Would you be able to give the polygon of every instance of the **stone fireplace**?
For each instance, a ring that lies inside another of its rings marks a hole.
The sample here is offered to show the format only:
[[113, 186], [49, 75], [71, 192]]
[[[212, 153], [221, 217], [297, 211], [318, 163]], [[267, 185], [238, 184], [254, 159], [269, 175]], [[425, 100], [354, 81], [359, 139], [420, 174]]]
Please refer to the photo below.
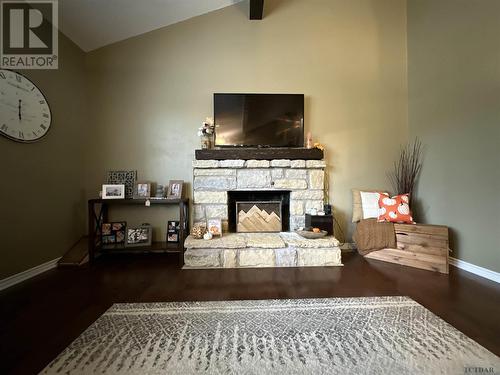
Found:
[[[194, 201], [193, 210], [194, 222], [214, 218], [220, 218], [223, 222], [223, 230], [231, 232], [238, 232], [236, 205], [239, 201], [242, 208], [246, 201], [257, 202], [271, 201], [276, 203], [281, 202], [281, 213], [280, 217], [282, 227], [280, 231], [292, 231], [305, 225], [305, 214], [312, 208], [319, 210], [323, 209], [324, 189], [324, 172], [325, 164], [324, 160], [298, 160], [277, 159], [273, 160], [193, 160], [193, 195]], [[267, 210], [257, 204], [258, 210], [271, 214], [269, 205]], [[253, 205], [242, 210], [246, 213], [254, 206]], [[271, 198], [260, 198], [271, 194]], [[263, 229], [255, 232], [264, 232]]]
[[[193, 214], [195, 223], [213, 218], [221, 218], [223, 225], [223, 235], [210, 240], [197, 239], [189, 235], [184, 244], [184, 268], [235, 268], [280, 267], [342, 266], [339, 243], [334, 237], [330, 236], [315, 240], [303, 238], [293, 231], [305, 225], [305, 215], [313, 208], [319, 210], [323, 209], [325, 169], [325, 161], [316, 159], [311, 160], [283, 159], [257, 160], [230, 159], [214, 160], [193, 160]], [[239, 155], [250, 153], [262, 156], [262, 153], [294, 153], [317, 155], [319, 150], [298, 149], [300, 150], [276, 149], [270, 151], [265, 150], [236, 150]], [[212, 150], [208, 152], [215, 154], [236, 152], [232, 150]]]

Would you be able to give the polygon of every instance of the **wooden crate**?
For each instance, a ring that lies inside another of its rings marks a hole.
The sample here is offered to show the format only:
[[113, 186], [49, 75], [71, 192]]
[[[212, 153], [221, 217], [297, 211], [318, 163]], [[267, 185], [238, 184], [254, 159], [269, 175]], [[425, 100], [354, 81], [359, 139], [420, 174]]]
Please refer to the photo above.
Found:
[[394, 224], [397, 243], [397, 249], [383, 249], [369, 253], [366, 257], [418, 268], [435, 271], [447, 274], [449, 269], [448, 257], [449, 251], [448, 230], [447, 226], [419, 224]]

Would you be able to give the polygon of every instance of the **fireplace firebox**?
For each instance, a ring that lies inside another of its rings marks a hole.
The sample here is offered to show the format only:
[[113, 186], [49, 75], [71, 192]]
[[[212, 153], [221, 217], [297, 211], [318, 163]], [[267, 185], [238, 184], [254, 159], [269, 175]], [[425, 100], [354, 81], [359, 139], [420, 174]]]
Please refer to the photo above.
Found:
[[290, 191], [228, 191], [228, 228], [230, 232], [252, 233], [259, 232], [284, 232], [289, 231], [289, 217]]

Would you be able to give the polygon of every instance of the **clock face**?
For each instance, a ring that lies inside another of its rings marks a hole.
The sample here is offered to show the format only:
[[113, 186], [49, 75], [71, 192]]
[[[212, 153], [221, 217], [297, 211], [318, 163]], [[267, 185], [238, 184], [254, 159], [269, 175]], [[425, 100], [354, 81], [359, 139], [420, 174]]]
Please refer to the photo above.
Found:
[[51, 114], [49, 106], [43, 94], [29, 79], [18, 73], [8, 70], [0, 69], [0, 134], [16, 141], [25, 142], [33, 142], [43, 137], [49, 130], [51, 123]]

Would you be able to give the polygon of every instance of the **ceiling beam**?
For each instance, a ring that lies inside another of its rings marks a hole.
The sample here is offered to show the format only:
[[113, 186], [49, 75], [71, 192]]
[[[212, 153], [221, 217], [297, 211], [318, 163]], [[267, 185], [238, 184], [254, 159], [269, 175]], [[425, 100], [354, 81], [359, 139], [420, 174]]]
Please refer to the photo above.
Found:
[[264, 0], [250, 0], [250, 12], [249, 19], [252, 20], [262, 20], [263, 16], [263, 14]]

